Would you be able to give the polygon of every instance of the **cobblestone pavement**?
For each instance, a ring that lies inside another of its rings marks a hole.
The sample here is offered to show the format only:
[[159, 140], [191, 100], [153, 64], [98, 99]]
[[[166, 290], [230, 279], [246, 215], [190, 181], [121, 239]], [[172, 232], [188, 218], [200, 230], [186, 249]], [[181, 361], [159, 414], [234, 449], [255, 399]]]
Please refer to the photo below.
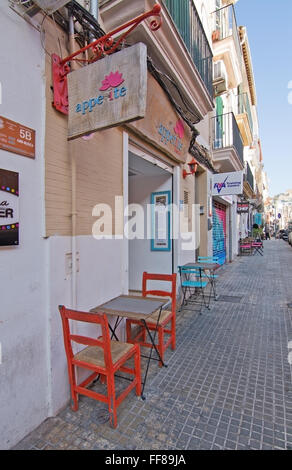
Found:
[[[231, 449], [292, 449], [292, 402], [291, 369], [288, 360], [288, 342], [292, 340], [292, 309], [287, 308], [292, 299], [292, 248], [282, 240], [265, 241], [264, 256], [247, 256], [237, 258], [234, 263], [222, 267], [218, 282], [218, 294], [222, 296], [217, 302], [213, 301], [210, 310], [203, 309], [201, 315], [191, 310], [185, 310], [178, 313], [176, 351], [167, 351], [168, 368], [159, 368], [156, 362], [152, 361], [150, 375], [145, 392], [147, 398], [144, 402], [132, 392], [124, 401], [118, 411], [118, 426], [115, 430], [109, 426], [105, 405], [85, 397], [80, 397], [80, 407], [78, 412], [73, 412], [68, 406], [56, 417], [48, 419], [17, 445], [15, 449], [134, 449], [142, 450]], [[98, 390], [101, 385], [98, 381], [94, 387]]]

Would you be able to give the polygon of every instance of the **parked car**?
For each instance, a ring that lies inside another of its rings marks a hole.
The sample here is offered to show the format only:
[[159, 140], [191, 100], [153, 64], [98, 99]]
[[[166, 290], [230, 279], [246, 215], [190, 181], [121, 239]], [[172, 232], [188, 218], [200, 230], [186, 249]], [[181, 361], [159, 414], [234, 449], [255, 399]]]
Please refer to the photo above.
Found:
[[289, 231], [285, 230], [281, 237], [284, 241], [288, 241], [288, 232]]
[[288, 237], [288, 241], [291, 246], [292, 246], [292, 230], [290, 233], [289, 231]]

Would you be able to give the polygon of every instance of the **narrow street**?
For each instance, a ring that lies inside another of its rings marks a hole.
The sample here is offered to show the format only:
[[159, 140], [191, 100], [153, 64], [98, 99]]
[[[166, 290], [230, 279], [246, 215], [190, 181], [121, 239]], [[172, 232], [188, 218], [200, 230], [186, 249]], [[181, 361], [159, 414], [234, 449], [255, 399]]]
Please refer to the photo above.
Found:
[[155, 450], [216, 449], [292, 449], [292, 400], [291, 367], [288, 361], [288, 342], [292, 340], [292, 310], [287, 307], [292, 301], [292, 248], [283, 240], [271, 240], [264, 243], [264, 255], [237, 257], [233, 263], [223, 267], [219, 273], [218, 288], [219, 300], [211, 303], [211, 310], [202, 309], [202, 316], [189, 310], [178, 312], [177, 325], [177, 348], [173, 353], [169, 348], [166, 355], [168, 367], [159, 369], [156, 362], [152, 361], [150, 375], [145, 392], [147, 398], [144, 402], [132, 393], [122, 404], [118, 412], [118, 426], [115, 430], [109, 427], [104, 404], [81, 396], [79, 412], [74, 412], [68, 407], [55, 418], [50, 418], [17, 445], [15, 449], [151, 449]]

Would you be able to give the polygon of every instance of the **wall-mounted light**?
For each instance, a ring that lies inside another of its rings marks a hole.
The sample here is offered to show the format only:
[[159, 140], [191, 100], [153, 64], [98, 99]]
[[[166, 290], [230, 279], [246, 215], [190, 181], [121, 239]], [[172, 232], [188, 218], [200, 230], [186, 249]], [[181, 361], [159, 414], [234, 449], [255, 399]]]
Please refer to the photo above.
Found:
[[190, 172], [188, 173], [184, 168], [183, 173], [183, 177], [185, 180], [186, 176], [195, 174], [197, 170], [198, 165], [197, 161], [193, 158], [188, 164], [189, 168], [190, 168]]

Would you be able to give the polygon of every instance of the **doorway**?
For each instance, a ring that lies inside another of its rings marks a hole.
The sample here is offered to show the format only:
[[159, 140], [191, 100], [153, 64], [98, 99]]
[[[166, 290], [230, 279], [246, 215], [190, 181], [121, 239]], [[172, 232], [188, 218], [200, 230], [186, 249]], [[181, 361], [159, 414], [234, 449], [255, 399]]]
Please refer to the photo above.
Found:
[[129, 151], [128, 156], [128, 204], [136, 204], [143, 208], [143, 213], [144, 225], [143, 229], [136, 227], [137, 233], [137, 238], [129, 239], [128, 244], [129, 261], [128, 265], [129, 275], [129, 291], [141, 291], [143, 272], [172, 274], [173, 270], [173, 243], [172, 238], [170, 235], [169, 249], [158, 248], [153, 246], [151, 242], [152, 229], [151, 225], [153, 221], [151, 207], [151, 198], [153, 201], [153, 194], [160, 193], [163, 195], [166, 193], [170, 195], [170, 203], [172, 203], [173, 187], [173, 169], [156, 158], [138, 155], [135, 151]]

